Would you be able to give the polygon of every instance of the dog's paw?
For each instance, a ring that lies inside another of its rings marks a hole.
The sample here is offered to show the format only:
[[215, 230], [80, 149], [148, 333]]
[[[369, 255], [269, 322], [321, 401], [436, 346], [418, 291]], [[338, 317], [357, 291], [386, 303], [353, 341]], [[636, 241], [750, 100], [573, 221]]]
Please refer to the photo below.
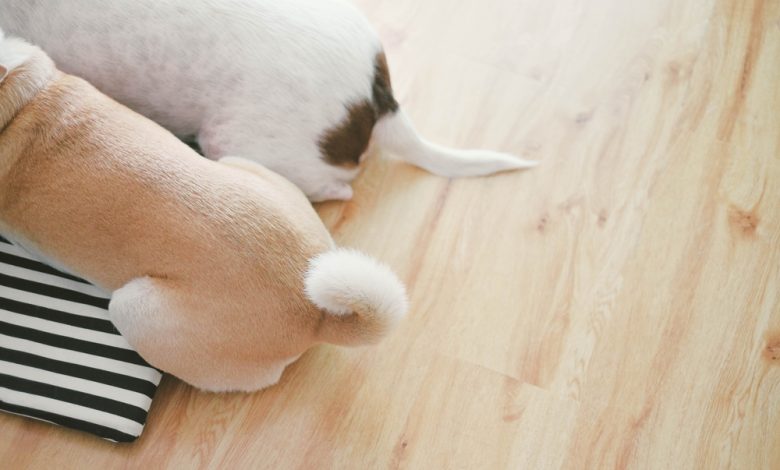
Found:
[[350, 200], [353, 196], [353, 189], [348, 183], [332, 183], [309, 195], [309, 199], [313, 202], [318, 202], [330, 200]]

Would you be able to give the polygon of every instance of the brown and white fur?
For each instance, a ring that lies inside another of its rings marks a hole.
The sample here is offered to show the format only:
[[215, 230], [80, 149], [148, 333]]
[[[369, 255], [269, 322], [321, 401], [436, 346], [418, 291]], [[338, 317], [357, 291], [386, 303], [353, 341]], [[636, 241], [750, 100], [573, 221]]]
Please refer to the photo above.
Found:
[[[0, 5], [0, 28], [40, 45], [64, 71], [85, 78], [108, 95], [166, 127], [181, 138], [197, 140], [205, 156], [215, 160], [230, 154], [258, 162], [295, 183], [312, 201], [352, 198], [351, 180], [358, 174], [358, 165], [369, 144], [434, 173], [449, 177], [474, 176], [532, 166], [531, 162], [507, 154], [482, 150], [456, 150], [436, 145], [420, 137], [394, 97], [382, 45], [367, 19], [346, 0], [1, 0]], [[442, 120], [452, 110], [442, 110]]]
[[163, 128], [106, 97], [82, 79], [61, 73], [41, 50], [15, 37], [4, 39], [0, 33], [0, 232], [47, 261], [113, 292], [109, 308], [110, 318], [128, 341], [148, 362], [198, 387], [213, 391], [259, 389], [277, 383], [284, 368], [312, 345], [321, 342], [349, 345], [372, 343], [383, 337], [407, 310], [404, 287], [390, 270], [358, 252], [336, 248], [326, 229], [301, 191], [282, 177], [250, 161], [229, 157], [216, 162], [204, 159]]

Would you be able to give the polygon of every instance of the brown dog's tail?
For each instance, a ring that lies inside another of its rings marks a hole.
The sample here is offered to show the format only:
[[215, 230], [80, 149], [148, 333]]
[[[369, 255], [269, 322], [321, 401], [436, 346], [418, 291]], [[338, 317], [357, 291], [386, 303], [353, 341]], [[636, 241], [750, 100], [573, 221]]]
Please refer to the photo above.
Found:
[[371, 258], [355, 250], [345, 249], [336, 249], [321, 254], [310, 261], [310, 266], [305, 278], [305, 287], [308, 298], [323, 311], [323, 322], [318, 334], [321, 340], [329, 343], [352, 346], [376, 343], [396, 326], [407, 310], [407, 300], [404, 286], [394, 273], [386, 266]]

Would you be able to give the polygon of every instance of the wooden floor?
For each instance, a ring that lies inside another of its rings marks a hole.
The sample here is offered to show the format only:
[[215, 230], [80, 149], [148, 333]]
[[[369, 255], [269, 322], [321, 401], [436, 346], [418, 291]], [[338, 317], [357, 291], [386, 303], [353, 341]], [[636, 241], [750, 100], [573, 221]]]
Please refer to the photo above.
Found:
[[398, 97], [419, 128], [434, 141], [462, 146], [481, 146], [519, 153], [542, 162], [537, 170], [450, 182], [374, 154], [357, 182], [354, 201], [321, 205], [319, 211], [340, 244], [359, 247], [391, 264], [408, 283], [412, 304], [411, 315], [396, 334], [378, 347], [360, 350], [316, 347], [285, 373], [281, 385], [254, 395], [209, 395], [166, 377], [152, 410], [145, 435], [134, 445], [114, 445], [85, 435], [15, 417], [0, 416], [0, 466], [7, 468], [149, 468], [550, 469], [555, 468], [780, 469], [780, 2], [773, 0], [360, 0], [359, 5], [378, 29], [385, 43]]

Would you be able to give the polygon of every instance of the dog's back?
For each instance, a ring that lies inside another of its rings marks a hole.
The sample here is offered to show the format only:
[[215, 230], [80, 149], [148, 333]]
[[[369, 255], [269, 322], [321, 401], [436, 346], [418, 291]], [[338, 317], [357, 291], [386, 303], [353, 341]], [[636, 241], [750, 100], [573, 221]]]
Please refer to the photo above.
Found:
[[182, 138], [196, 138], [207, 157], [214, 159], [233, 154], [257, 161], [294, 182], [313, 200], [348, 199], [353, 195], [348, 183], [357, 173], [357, 165], [373, 136], [378, 146], [413, 164], [446, 176], [472, 176], [531, 166], [528, 162], [503, 154], [484, 151], [457, 151], [432, 144], [419, 137], [393, 97], [387, 65], [379, 39], [364, 17], [348, 2], [341, 0], [166, 0], [123, 0], [112, 2], [93, 0], [67, 0], [31, 4], [26, 0], [5, 0], [0, 3], [0, 27], [40, 44], [63, 70], [84, 77], [106, 93], [161, 124]]

